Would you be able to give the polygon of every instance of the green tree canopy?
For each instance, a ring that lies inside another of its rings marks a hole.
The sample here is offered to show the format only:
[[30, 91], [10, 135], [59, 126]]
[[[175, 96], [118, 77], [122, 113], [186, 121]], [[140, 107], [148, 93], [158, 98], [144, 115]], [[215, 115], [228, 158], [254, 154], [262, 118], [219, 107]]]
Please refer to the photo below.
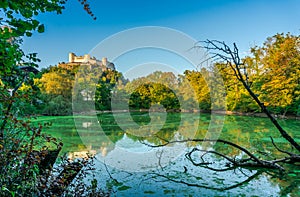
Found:
[[285, 34], [277, 34], [271, 37], [267, 38], [267, 40], [262, 47], [257, 47], [252, 49], [252, 53], [257, 56], [256, 62], [260, 68], [260, 78], [258, 79], [261, 85], [260, 98], [264, 101], [265, 105], [270, 107], [274, 109], [277, 108], [277, 112], [285, 113], [289, 110], [295, 113], [300, 103], [299, 101], [300, 95], [300, 37], [289, 34]]

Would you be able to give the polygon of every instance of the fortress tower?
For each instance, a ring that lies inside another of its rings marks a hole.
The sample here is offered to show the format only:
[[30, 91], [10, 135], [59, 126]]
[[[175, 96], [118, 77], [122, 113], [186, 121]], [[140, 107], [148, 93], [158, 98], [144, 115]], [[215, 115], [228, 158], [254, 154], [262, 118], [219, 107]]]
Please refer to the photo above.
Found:
[[74, 62], [74, 60], [75, 54], [73, 53], [69, 53], [69, 62]]
[[102, 59], [102, 64], [103, 66], [107, 66], [107, 59], [108, 58], [104, 57]]

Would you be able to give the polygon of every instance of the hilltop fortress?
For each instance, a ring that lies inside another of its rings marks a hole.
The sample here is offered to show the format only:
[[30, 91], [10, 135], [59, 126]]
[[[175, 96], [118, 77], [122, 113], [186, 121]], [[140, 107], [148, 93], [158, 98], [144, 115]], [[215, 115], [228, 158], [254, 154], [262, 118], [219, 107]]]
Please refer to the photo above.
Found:
[[72, 68], [84, 65], [82, 66], [94, 67], [98, 66], [102, 68], [102, 71], [109, 70], [115, 70], [115, 65], [112, 63], [108, 61], [106, 57], [103, 57], [102, 60], [99, 60], [94, 57], [92, 57], [88, 54], [86, 54], [82, 56], [77, 56], [73, 53], [69, 53], [69, 61], [68, 63], [64, 63], [64, 62], [58, 64], [58, 67], [68, 69], [74, 69]]

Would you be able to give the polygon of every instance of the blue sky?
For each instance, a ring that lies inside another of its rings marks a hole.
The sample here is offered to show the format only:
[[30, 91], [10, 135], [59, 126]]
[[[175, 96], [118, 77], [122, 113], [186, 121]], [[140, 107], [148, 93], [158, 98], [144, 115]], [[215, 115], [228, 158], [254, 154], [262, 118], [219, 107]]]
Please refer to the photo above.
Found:
[[[187, 0], [183, 1], [161, 0], [144, 1], [140, 0], [130, 0], [126, 1], [116, 0], [105, 1], [97, 0], [90, 0], [91, 9], [98, 19], [95, 21], [85, 12], [77, 0], [69, 0], [62, 15], [50, 14], [42, 14], [37, 18], [46, 25], [45, 33], [41, 34], [36, 33], [30, 38], [26, 38], [24, 44], [25, 51], [32, 52], [37, 52], [42, 61], [39, 67], [46, 67], [50, 65], [54, 65], [59, 62], [68, 61], [68, 52], [74, 52], [78, 55], [82, 55], [88, 53], [100, 42], [106, 38], [114, 34], [127, 29], [144, 26], [159, 26], [171, 28], [178, 30], [192, 37], [197, 40], [216, 39], [227, 42], [229, 44], [236, 42], [243, 54], [248, 52], [250, 47], [257, 45], [262, 45], [266, 38], [277, 33], [288, 32], [299, 35], [300, 31], [300, 0]], [[118, 70], [123, 70], [116, 65]]]

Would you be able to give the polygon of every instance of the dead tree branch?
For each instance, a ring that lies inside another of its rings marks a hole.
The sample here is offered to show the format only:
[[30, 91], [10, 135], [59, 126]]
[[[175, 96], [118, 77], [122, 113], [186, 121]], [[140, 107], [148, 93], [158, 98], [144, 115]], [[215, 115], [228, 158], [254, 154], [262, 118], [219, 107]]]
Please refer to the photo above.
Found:
[[191, 183], [181, 179], [181, 180], [176, 179], [172, 178], [169, 176], [161, 174], [155, 173], [154, 172], [155, 177], [151, 177], [154, 178], [159, 177], [165, 179], [166, 181], [170, 181], [176, 183], [182, 184], [191, 187], [195, 187], [202, 188], [219, 191], [224, 191], [233, 189], [241, 186], [248, 183], [252, 180], [259, 176], [264, 171], [257, 171], [257, 172], [250, 176], [245, 180], [233, 185], [225, 187], [218, 188], [216, 187], [208, 186], [207, 184], [203, 184]]
[[[274, 125], [278, 130], [283, 138], [285, 138], [294, 148], [300, 152], [300, 145], [284, 130], [266, 107], [263, 102], [261, 102], [257, 95], [251, 90], [251, 84], [249, 81], [248, 74], [245, 68], [245, 64], [242, 61], [239, 55], [239, 51], [237, 46], [234, 42], [232, 50], [228, 45], [223, 42], [216, 40], [205, 40], [207, 41], [199, 42], [199, 44], [204, 44], [204, 46], [202, 46], [198, 45], [198, 47], [204, 48], [216, 58], [219, 58], [223, 60], [233, 71], [236, 77], [243, 85], [250, 95], [255, 101], [259, 106], [261, 109], [268, 117]], [[243, 70], [244, 72], [241, 71]]]
[[226, 144], [234, 148], [239, 150], [247, 155], [248, 157], [243, 159], [239, 159], [231, 158], [223, 154], [216, 151], [201, 150], [197, 148], [195, 148], [191, 151], [186, 154], [188, 159], [193, 163], [191, 164], [202, 165], [208, 165], [209, 163], [204, 161], [201, 163], [197, 163], [192, 159], [191, 154], [195, 152], [196, 151], [201, 151], [205, 153], [208, 153], [217, 155], [225, 159], [230, 162], [233, 167], [251, 167], [249, 168], [255, 167], [259, 167], [273, 169], [277, 169], [283, 172], [285, 169], [280, 165], [277, 163], [284, 162], [294, 163], [299, 161], [299, 157], [298, 155], [294, 155], [280, 159], [270, 160], [270, 161], [257, 158], [257, 157], [245, 148], [234, 143], [226, 140], [219, 139], [215, 140], [205, 139], [188, 139], [184, 140], [180, 140], [170, 141], [164, 140], [167, 141], [163, 144], [157, 145], [152, 145], [142, 141], [140, 142], [150, 147], [155, 148], [162, 147], [177, 143], [198, 142], [213, 142]]

